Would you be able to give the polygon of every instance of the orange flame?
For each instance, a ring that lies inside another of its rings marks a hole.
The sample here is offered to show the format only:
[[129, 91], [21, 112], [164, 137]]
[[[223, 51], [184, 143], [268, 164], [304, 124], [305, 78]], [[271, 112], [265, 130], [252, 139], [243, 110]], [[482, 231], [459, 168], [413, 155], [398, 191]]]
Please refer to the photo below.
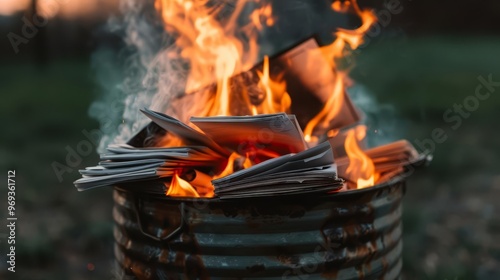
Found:
[[[328, 128], [329, 123], [338, 116], [341, 111], [344, 101], [344, 94], [346, 85], [349, 81], [347, 75], [347, 71], [343, 71], [337, 67], [336, 59], [345, 57], [350, 51], [359, 47], [363, 42], [363, 36], [376, 21], [376, 16], [372, 11], [360, 9], [356, 1], [337, 1], [332, 2], [332, 9], [338, 12], [351, 12], [359, 16], [362, 22], [361, 26], [354, 30], [342, 29], [340, 28], [335, 32], [336, 38], [332, 44], [321, 48], [323, 54], [330, 63], [335, 75], [335, 85], [332, 93], [321, 111], [312, 119], [308, 123], [304, 131], [306, 141], [316, 141], [315, 137], [312, 136], [314, 129], [318, 126], [322, 128]], [[350, 131], [349, 131], [344, 144], [349, 160], [349, 165], [346, 171], [350, 178], [357, 178], [357, 188], [363, 188], [373, 186], [377, 176], [373, 162], [359, 147], [357, 143], [365, 137], [366, 131], [366, 127], [362, 126]]]
[[334, 11], [339, 12], [345, 13], [349, 11], [350, 1], [346, 1], [336, 0], [334, 2], [333, 0], [331, 7]]
[[[234, 171], [235, 161], [242, 158], [243, 157], [238, 154], [239, 153], [233, 152], [228, 159], [226, 166], [223, 171], [213, 177], [213, 179], [216, 179], [221, 178], [233, 173]], [[252, 166], [252, 163], [248, 155], [249, 154], [247, 154], [242, 164], [243, 170]]]
[[172, 180], [168, 189], [166, 193], [167, 196], [182, 197], [194, 197], [199, 198], [200, 196], [193, 186], [188, 182], [182, 179], [176, 174], [172, 177]]
[[252, 162], [249, 157], [248, 154], [247, 154], [244, 161], [242, 165], [243, 165], [243, 169], [246, 169], [252, 166], [253, 165]]
[[161, 138], [160, 142], [155, 144], [158, 147], [180, 147], [185, 146], [185, 145], [184, 141], [180, 138], [170, 133], [168, 133], [162, 138]]
[[234, 75], [254, 65], [256, 61], [258, 52], [257, 45], [257, 31], [263, 28], [263, 25], [274, 25], [271, 4], [266, 4], [255, 10], [250, 16], [248, 26], [238, 27], [238, 18], [246, 4], [250, 2], [260, 2], [260, 0], [245, 0], [236, 2], [236, 6], [229, 19], [223, 22], [216, 20], [218, 9], [211, 6], [207, 0], [156, 0], [155, 7], [160, 11], [167, 30], [177, 34], [176, 46], [180, 49], [180, 56], [191, 64], [186, 86], [186, 93], [216, 82], [216, 93], [214, 97], [208, 100], [209, 104], [203, 104], [196, 113], [199, 116], [230, 115], [229, 107], [231, 99], [230, 78]]
[[344, 99], [344, 74], [339, 72], [335, 78], [335, 86], [332, 93], [329, 97], [322, 110], [313, 118], [309, 121], [304, 131], [304, 136], [306, 141], [310, 142], [315, 140], [312, 135], [314, 128], [318, 125], [322, 125], [325, 127], [327, 127], [330, 121], [338, 115], [343, 105]]
[[226, 166], [222, 172], [217, 175], [214, 176], [214, 179], [216, 179], [224, 177], [232, 173], [233, 173], [234, 166], [234, 162], [239, 156], [240, 155], [235, 152], [233, 152], [228, 159]]
[[341, 58], [346, 56], [348, 51], [345, 45], [349, 45], [351, 50], [353, 50], [363, 43], [363, 36], [376, 21], [376, 16], [372, 11], [360, 9], [356, 1], [336, 1], [332, 3], [332, 9], [341, 12], [352, 12], [359, 16], [362, 21], [362, 25], [356, 29], [352, 30], [344, 29], [340, 28], [335, 32], [336, 38], [332, 44], [321, 48], [323, 54], [330, 63], [335, 74], [335, 84], [333, 91], [324, 105], [322, 110], [312, 119], [308, 123], [304, 131], [306, 141], [313, 142], [317, 139], [312, 135], [315, 128], [319, 126], [323, 128], [327, 128], [331, 120], [338, 116], [343, 105], [344, 99], [345, 84], [348, 82], [346, 71], [342, 71], [337, 68], [336, 59]]
[[286, 85], [285, 81], [275, 81], [270, 78], [269, 67], [269, 60], [268, 56], [265, 56], [263, 66], [263, 72], [257, 72], [260, 79], [258, 86], [265, 92], [265, 99], [259, 107], [252, 107], [254, 115], [257, 114], [266, 114], [280, 112], [288, 112], [290, 108], [291, 104], [291, 99], [286, 90]]
[[[199, 116], [230, 115], [231, 97], [242, 92], [231, 92], [230, 78], [236, 74], [254, 65], [258, 54], [257, 35], [265, 26], [274, 26], [275, 20], [271, 4], [260, 0], [247, 0], [237, 1], [235, 7], [228, 20], [221, 21], [217, 19], [219, 9], [210, 4], [208, 0], [156, 0], [155, 5], [161, 13], [166, 29], [178, 35], [176, 42], [181, 57], [189, 62], [190, 70], [186, 86], [187, 93], [216, 81], [216, 92], [214, 97], [209, 99], [201, 105], [191, 104], [193, 113]], [[327, 128], [330, 122], [338, 116], [344, 102], [344, 94], [347, 77], [346, 73], [338, 69], [335, 60], [345, 56], [349, 46], [351, 50], [356, 49], [363, 41], [363, 37], [366, 32], [376, 20], [374, 13], [368, 10], [361, 10], [356, 1], [337, 1], [332, 2], [331, 8], [338, 12], [351, 13], [356, 14], [362, 21], [361, 26], [353, 30], [339, 29], [335, 32], [336, 38], [332, 44], [321, 48], [322, 52], [330, 63], [335, 75], [334, 87], [322, 110], [308, 123], [304, 131], [305, 137], [308, 142], [314, 141], [313, 132], [316, 127]], [[287, 92], [285, 83], [271, 80], [269, 74], [269, 58], [265, 56], [263, 72], [258, 73], [260, 79], [259, 86], [266, 94], [265, 100], [259, 105], [248, 105], [252, 114], [286, 112], [291, 107], [291, 99]], [[239, 17], [248, 3], [256, 4], [257, 8], [249, 15], [249, 23], [243, 26], [238, 26]]]
[[376, 179], [375, 168], [372, 160], [362, 151], [358, 145], [358, 141], [360, 141], [364, 139], [366, 135], [366, 126], [357, 126], [357, 127], [348, 131], [347, 136], [345, 142], [345, 148], [347, 155], [349, 159], [349, 164], [346, 171], [348, 177], [353, 178], [358, 178], [356, 183], [358, 189], [369, 187], [374, 185]]
[[263, 23], [268, 26], [270, 26], [274, 25], [275, 20], [272, 14], [272, 7], [270, 3], [267, 3], [255, 10], [251, 13], [250, 18], [254, 26], [259, 30], [263, 30], [264, 26], [263, 27]]
[[[167, 31], [175, 35], [176, 45], [167, 51], [167, 55], [179, 58], [188, 64], [189, 72], [186, 82], [186, 92], [190, 93], [203, 87], [215, 83], [216, 89], [214, 95], [203, 101], [191, 103], [188, 114], [200, 116], [230, 115], [231, 100], [245, 93], [245, 89], [232, 92], [233, 87], [231, 77], [249, 69], [255, 64], [258, 56], [257, 34], [267, 26], [272, 26], [276, 22], [270, 2], [263, 0], [245, 0], [237, 1], [228, 18], [218, 20], [224, 9], [208, 0], [155, 0], [155, 6], [160, 12]], [[355, 0], [334, 0], [331, 7], [334, 11], [355, 14], [360, 17], [362, 24], [354, 30], [338, 29], [335, 33], [336, 39], [329, 45], [321, 48], [321, 52], [330, 64], [334, 75], [333, 85], [329, 97], [325, 98], [322, 110], [308, 122], [304, 130], [305, 139], [309, 142], [318, 141], [314, 135], [316, 128], [328, 129], [331, 122], [340, 115], [344, 104], [345, 89], [348, 83], [347, 70], [339, 69], [337, 61], [362, 44], [364, 35], [376, 20], [374, 13], [368, 10], [361, 10]], [[292, 102], [287, 90], [285, 82], [280, 80], [282, 76], [273, 74], [271, 79], [269, 58], [265, 55], [262, 72], [258, 71], [259, 80], [258, 87], [266, 95], [259, 104], [248, 103], [248, 109], [253, 115], [266, 113], [289, 112]], [[373, 185], [376, 178], [373, 162], [359, 148], [356, 140], [364, 137], [364, 130], [357, 129], [349, 133], [345, 145], [350, 162], [347, 172], [357, 178], [358, 189]], [[176, 173], [166, 195], [200, 197], [206, 194], [200, 189], [197, 193], [197, 186], [182, 179]], [[212, 177], [216, 179], [234, 173], [235, 162], [244, 158], [240, 155], [234, 152], [228, 159], [227, 165], [221, 173]], [[246, 24], [241, 25], [243, 11], [249, 6], [258, 7], [250, 13]], [[244, 169], [253, 165], [247, 153], [244, 161], [240, 164]], [[327, 134], [331, 137], [337, 134], [338, 130], [329, 130]], [[214, 195], [207, 189], [207, 196]], [[177, 142], [173, 139], [169, 145]], [[274, 157], [279, 155], [268, 155]]]

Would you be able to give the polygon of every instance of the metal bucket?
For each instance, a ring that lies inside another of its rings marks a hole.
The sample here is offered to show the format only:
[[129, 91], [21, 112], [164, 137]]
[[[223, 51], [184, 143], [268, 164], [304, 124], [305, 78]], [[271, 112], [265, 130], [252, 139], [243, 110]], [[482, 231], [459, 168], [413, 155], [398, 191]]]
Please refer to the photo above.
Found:
[[245, 278], [278, 279], [399, 279], [402, 266], [401, 254], [402, 250], [401, 200], [405, 190], [405, 181], [401, 179], [370, 188], [329, 195], [292, 196], [261, 199], [228, 200], [210, 199], [177, 199], [123, 190], [117, 187], [114, 192], [115, 254], [119, 270], [124, 278], [141, 279], [238, 279]]

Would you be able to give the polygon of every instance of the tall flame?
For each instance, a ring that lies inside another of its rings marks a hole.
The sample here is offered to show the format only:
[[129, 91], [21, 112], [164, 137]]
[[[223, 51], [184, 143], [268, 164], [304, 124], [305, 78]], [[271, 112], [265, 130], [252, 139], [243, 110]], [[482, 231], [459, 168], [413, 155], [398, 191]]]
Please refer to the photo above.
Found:
[[[238, 159], [242, 159], [242, 156], [235, 152], [233, 152], [228, 159], [227, 162], [226, 166], [223, 171], [213, 177], [213, 179], [216, 179], [224, 177], [231, 174], [236, 171], [235, 168], [235, 163]], [[241, 164], [241, 168], [244, 169], [248, 168], [252, 166], [252, 163], [247, 154]]]
[[330, 121], [338, 115], [343, 105], [344, 99], [344, 73], [338, 72], [335, 78], [335, 85], [333, 91], [330, 95], [322, 110], [313, 118], [309, 121], [304, 131], [305, 140], [309, 142], [314, 141], [312, 133], [314, 129], [317, 125], [322, 125], [325, 127], [327, 127]]
[[[269, 0], [246, 0], [236, 1], [228, 17], [221, 19], [225, 13], [222, 6], [209, 0], [155, 0], [155, 7], [160, 11], [166, 30], [176, 37], [175, 46], [166, 53], [186, 62], [189, 73], [186, 79], [185, 93], [190, 93], [209, 85], [215, 84], [214, 95], [199, 102], [192, 102], [189, 114], [200, 116], [231, 115], [231, 99], [246, 93], [245, 89], [232, 92], [232, 77], [254, 66], [258, 57], [257, 35], [267, 26], [273, 26], [277, 19], [273, 15], [273, 9]], [[323, 100], [324, 104], [320, 112], [309, 121], [304, 130], [305, 139], [309, 142], [317, 142], [314, 133], [317, 128], [322, 131], [328, 130], [329, 137], [337, 134], [339, 130], [331, 130], [330, 123], [341, 113], [345, 100], [345, 92], [348, 81], [347, 70], [339, 69], [338, 60], [344, 57], [363, 43], [363, 36], [376, 21], [376, 17], [372, 11], [360, 9], [355, 0], [334, 0], [330, 8], [337, 12], [356, 14], [363, 23], [355, 30], [339, 29], [334, 33], [336, 39], [329, 45], [321, 48], [321, 52], [330, 64], [334, 77], [330, 95]], [[258, 87], [265, 97], [255, 102], [247, 102], [249, 112], [255, 114], [289, 112], [292, 102], [287, 90], [285, 81], [281, 81], [281, 74], [271, 73], [269, 58], [265, 55], [262, 71], [256, 71], [259, 78]], [[345, 145], [350, 162], [347, 172], [357, 178], [358, 189], [373, 185], [376, 178], [373, 163], [356, 144], [364, 136], [366, 128], [358, 128], [349, 132]], [[204, 192], [197, 192], [195, 186], [182, 179], [176, 174], [166, 195], [199, 197]], [[244, 158], [234, 152], [229, 158], [225, 170], [212, 178], [219, 178], [234, 172], [235, 162]], [[240, 164], [243, 169], [252, 165], [247, 153], [244, 161]], [[245, 19], [241, 18], [247, 7], [256, 7]], [[249, 97], [243, 96], [245, 100], [249, 101]], [[274, 157], [279, 155], [268, 155]]]
[[230, 88], [230, 78], [244, 69], [248, 69], [255, 64], [258, 52], [257, 45], [257, 31], [262, 29], [264, 25], [272, 25], [274, 21], [270, 4], [262, 4], [261, 8], [254, 11], [250, 16], [248, 25], [243, 27], [238, 26], [238, 20], [241, 13], [246, 4], [252, 2], [259, 3], [261, 0], [245, 0], [236, 2], [236, 6], [229, 19], [223, 22], [216, 19], [219, 8], [212, 8], [208, 0], [156, 0], [155, 7], [160, 11], [167, 30], [173, 32], [177, 35], [176, 45], [180, 50], [181, 57], [189, 62], [190, 70], [186, 86], [186, 93], [211, 84], [215, 81], [216, 85], [216, 92], [215, 97], [209, 100], [210, 104], [204, 104], [200, 112], [196, 112], [199, 116], [229, 115], [230, 102], [232, 94]]
[[358, 189], [369, 187], [374, 185], [376, 179], [375, 168], [373, 161], [359, 148], [358, 142], [364, 139], [366, 135], [366, 127], [362, 125], [348, 131], [347, 136], [345, 142], [345, 148], [347, 155], [349, 159], [349, 164], [346, 171], [347, 175], [351, 178], [358, 178], [356, 183]]
[[356, 1], [337, 1], [332, 2], [332, 9], [339, 12], [351, 12], [356, 14], [361, 19], [362, 23], [357, 29], [351, 30], [339, 28], [335, 33], [336, 38], [331, 44], [321, 48], [323, 54], [330, 63], [335, 75], [335, 85], [327, 101], [320, 112], [312, 119], [308, 123], [304, 131], [306, 141], [311, 142], [316, 140], [312, 135], [315, 128], [320, 125], [323, 128], [327, 128], [331, 120], [338, 116], [344, 103], [344, 97], [345, 85], [348, 80], [346, 71], [341, 71], [337, 66], [336, 59], [344, 57], [348, 54], [347, 44], [352, 51], [363, 43], [363, 37], [368, 30], [376, 21], [376, 16], [372, 11], [360, 9]]
[[280, 112], [288, 112], [290, 108], [291, 104], [291, 99], [286, 90], [286, 85], [285, 81], [281, 81], [277, 80], [275, 81], [271, 79], [269, 71], [269, 57], [265, 55], [263, 66], [263, 72], [257, 72], [260, 79], [258, 86], [265, 92], [265, 98], [262, 103], [258, 108], [254, 106], [253, 114], [264, 114]]
[[[231, 92], [230, 78], [236, 74], [248, 69], [254, 65], [258, 56], [257, 34], [266, 26], [273, 26], [276, 20], [270, 2], [262, 0], [248, 0], [236, 1], [236, 5], [227, 20], [217, 20], [218, 14], [222, 8], [215, 5], [208, 0], [156, 0], [155, 6], [161, 13], [166, 29], [177, 36], [176, 43], [180, 56], [188, 62], [190, 70], [186, 85], [186, 92], [188, 93], [215, 82], [216, 90], [214, 97], [209, 99], [200, 106], [193, 105], [196, 116], [231, 115], [230, 109], [231, 99], [242, 92]], [[334, 86], [331, 93], [320, 112], [313, 118], [309, 122], [304, 130], [304, 134], [307, 141], [314, 141], [313, 133], [316, 127], [327, 128], [331, 121], [339, 115], [344, 102], [345, 83], [348, 79], [346, 72], [338, 69], [336, 60], [345, 56], [362, 44], [364, 35], [376, 20], [376, 16], [372, 11], [360, 9], [356, 1], [341, 1], [337, 0], [332, 3], [331, 7], [334, 11], [355, 14], [361, 19], [362, 23], [359, 27], [353, 30], [339, 28], [334, 34], [337, 38], [329, 45], [321, 48], [322, 53], [330, 64], [335, 76]], [[258, 73], [260, 79], [259, 86], [265, 93], [265, 99], [260, 105], [250, 104], [248, 110], [254, 114], [265, 113], [285, 112], [290, 109], [291, 99], [287, 92], [285, 83], [271, 80], [269, 73], [269, 58], [265, 56], [263, 71]], [[241, 16], [246, 6], [256, 6], [247, 19], [247, 23], [241, 26]]]

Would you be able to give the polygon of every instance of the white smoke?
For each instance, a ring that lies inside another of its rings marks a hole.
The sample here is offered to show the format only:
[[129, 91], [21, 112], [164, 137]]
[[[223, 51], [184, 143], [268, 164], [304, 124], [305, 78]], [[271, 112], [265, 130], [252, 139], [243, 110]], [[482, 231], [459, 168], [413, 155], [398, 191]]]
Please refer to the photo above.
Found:
[[123, 37], [125, 46], [118, 54], [104, 47], [93, 55], [93, 61], [99, 81], [103, 88], [104, 92], [101, 98], [92, 104], [89, 110], [89, 114], [100, 122], [101, 129], [103, 136], [98, 151], [102, 152], [111, 143], [122, 143], [127, 141], [150, 121], [140, 113], [139, 109], [146, 107], [161, 111], [165, 109], [172, 94], [179, 93], [185, 82], [186, 70], [182, 63], [169, 58], [167, 54], [174, 48], [172, 38], [166, 37], [162, 23], [153, 6], [153, 1], [122, 0], [120, 7], [122, 18], [115, 17], [110, 19], [107, 26], [107, 32]]
[[354, 104], [366, 115], [365, 122], [368, 128], [367, 135], [368, 146], [371, 147], [377, 146], [404, 138], [403, 132], [405, 131], [403, 128], [403, 123], [397, 116], [396, 108], [390, 104], [382, 104], [375, 98], [375, 94], [362, 84], [355, 82], [353, 86], [348, 88], [347, 90]]
[[[154, 6], [154, 1], [121, 0], [120, 8], [122, 15], [110, 19], [106, 31], [120, 37], [124, 43], [123, 49], [118, 52], [113, 48], [102, 48], [94, 54], [93, 61], [99, 81], [104, 91], [100, 98], [90, 106], [89, 115], [98, 120], [103, 136], [97, 151], [102, 153], [109, 144], [126, 142], [150, 121], [139, 110], [145, 107], [166, 112], [172, 97], [183, 93], [188, 73], [186, 62], [171, 54], [178, 53], [173, 37], [167, 34], [160, 16]], [[320, 6], [304, 0], [295, 0], [279, 7], [279, 25], [268, 33], [263, 32], [261, 50], [269, 55], [280, 51], [297, 41], [319, 33], [319, 28], [326, 28], [320, 23], [333, 17], [326, 12], [330, 6]], [[359, 85], [349, 89], [354, 101], [371, 119], [373, 110], [386, 111], [388, 116], [394, 116], [389, 106], [380, 106], [363, 87]], [[381, 123], [376, 139], [380, 139], [380, 135], [391, 135], [389, 129]], [[338, 16], [328, 29], [332, 29], [336, 26], [344, 24], [345, 18]], [[234, 5], [233, 1], [220, 0], [220, 5], [227, 7], [229, 13]], [[307, 19], [307, 24], [296, 25], [302, 18]], [[388, 122], [392, 119], [388, 117], [383, 120]], [[289, 28], [295, 23], [296, 28]]]

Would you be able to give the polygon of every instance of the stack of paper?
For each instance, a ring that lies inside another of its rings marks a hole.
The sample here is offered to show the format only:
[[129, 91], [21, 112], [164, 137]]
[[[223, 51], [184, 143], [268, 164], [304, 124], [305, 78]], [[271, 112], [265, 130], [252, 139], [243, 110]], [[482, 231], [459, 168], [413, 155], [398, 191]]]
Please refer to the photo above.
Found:
[[333, 154], [329, 143], [325, 142], [315, 147], [296, 154], [290, 154], [269, 160], [251, 167], [234, 173], [225, 177], [212, 181], [215, 188], [215, 194], [223, 199], [228, 198], [240, 198], [262, 196], [269, 196], [315, 192], [331, 192], [341, 189], [343, 185], [343, 180], [337, 177], [337, 171], [333, 159]]
[[[405, 167], [416, 164], [420, 162], [427, 161], [427, 155], [421, 154], [418, 153], [412, 144], [405, 140], [401, 140], [394, 142], [366, 150], [363, 152], [373, 161], [375, 168], [375, 172], [379, 173], [380, 177], [376, 183], [381, 183], [398, 174], [403, 172]], [[335, 159], [338, 167], [339, 176], [353, 182], [356, 182], [357, 178], [350, 178], [350, 177], [346, 170], [349, 164], [349, 158], [345, 156]]]
[[[140, 183], [155, 181], [151, 184], [144, 184], [147, 190], [157, 192], [168, 191], [174, 175], [190, 183], [197, 192], [201, 194], [213, 192], [215, 185], [215, 194], [223, 198], [305, 193], [310, 192], [326, 192], [338, 190], [342, 185], [342, 180], [337, 178], [337, 171], [330, 144], [326, 142], [308, 150], [302, 132], [294, 116], [281, 113], [252, 116], [191, 118], [191, 126], [183, 123], [176, 119], [164, 114], [145, 109], [141, 111], [158, 126], [166, 130], [159, 135], [173, 134], [186, 146], [178, 147], [137, 147], [127, 144], [109, 145], [106, 154], [101, 155], [101, 161], [98, 166], [90, 167], [80, 171], [83, 177], [75, 182], [77, 189], [82, 190], [111, 185], [119, 185], [137, 188]], [[253, 162], [253, 167], [237, 171], [228, 176], [210, 182], [215, 177], [231, 163], [229, 157], [234, 153]], [[131, 141], [128, 143], [136, 143], [142, 141]]]
[[405, 140], [400, 140], [395, 142], [394, 142], [367, 150], [366, 153], [373, 161], [377, 171], [381, 173], [390, 171], [398, 166], [402, 166], [407, 165], [412, 162], [419, 158], [419, 154], [413, 146], [412, 144]]
[[[210, 109], [210, 102], [217, 98], [217, 83], [186, 89], [189, 93], [170, 101], [168, 112], [178, 117], [181, 121], [168, 115], [146, 109], [140, 110], [153, 121], [126, 144], [110, 146], [98, 166], [80, 170], [83, 178], [74, 182], [79, 190], [110, 185], [126, 185], [156, 192], [165, 191], [169, 195], [183, 195], [174, 186], [186, 185], [182, 180], [188, 182], [195, 190], [190, 189], [186, 192], [209, 196], [214, 194], [222, 198], [237, 198], [318, 192], [330, 192], [338, 190], [344, 185], [342, 178], [352, 183], [357, 183], [359, 174], [350, 174], [346, 172], [350, 162], [344, 147], [347, 133], [362, 121], [363, 115], [344, 90], [334, 101], [331, 94], [336, 91], [341, 74], [332, 69], [315, 39], [308, 39], [282, 53], [271, 58], [267, 69], [270, 80], [283, 78], [287, 94], [292, 101], [290, 107], [280, 107], [285, 113], [244, 116], [267, 111], [267, 92], [258, 82], [264, 68], [263, 62], [230, 78], [228, 84], [232, 92], [227, 109], [231, 116], [191, 117], [196, 114], [207, 115], [197, 106], [185, 106], [192, 104], [208, 104], [206, 109]], [[428, 159], [426, 155], [420, 155], [408, 141], [399, 141], [367, 150], [360, 142], [357, 146], [372, 160], [375, 168], [373, 176], [380, 183], [404, 171], [405, 167]], [[313, 148], [308, 149], [300, 126], [307, 129]], [[315, 127], [307, 126], [312, 120], [319, 121]]]
[[174, 147], [168, 148], [135, 148], [125, 144], [119, 145], [112, 145], [108, 147], [109, 153], [101, 155], [101, 161], [98, 166], [89, 167], [79, 172], [84, 176], [74, 183], [79, 190], [83, 190], [121, 183], [172, 177], [175, 173], [181, 174], [184, 169], [205, 169], [220, 165], [224, 159], [206, 147], [200, 146]]

